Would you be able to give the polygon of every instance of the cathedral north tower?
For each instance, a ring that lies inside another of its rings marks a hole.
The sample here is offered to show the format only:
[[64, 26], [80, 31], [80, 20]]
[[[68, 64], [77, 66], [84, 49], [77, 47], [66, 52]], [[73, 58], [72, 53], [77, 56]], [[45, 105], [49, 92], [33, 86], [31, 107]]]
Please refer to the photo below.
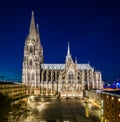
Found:
[[40, 83], [39, 84], [40, 80], [40, 66], [43, 62], [43, 50], [40, 39], [39, 29], [38, 25], [36, 26], [34, 17], [34, 13], [32, 10], [32, 13], [30, 25], [29, 32], [27, 37], [25, 41], [24, 52], [23, 66], [22, 71], [22, 82], [27, 85], [31, 86], [38, 87]]

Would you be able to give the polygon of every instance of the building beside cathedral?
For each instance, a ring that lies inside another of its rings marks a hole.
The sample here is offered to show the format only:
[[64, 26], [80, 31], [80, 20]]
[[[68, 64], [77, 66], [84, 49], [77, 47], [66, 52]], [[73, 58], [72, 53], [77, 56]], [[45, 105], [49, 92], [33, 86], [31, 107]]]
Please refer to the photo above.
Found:
[[96, 71], [88, 64], [79, 64], [76, 58], [75, 63], [73, 60], [71, 56], [69, 42], [67, 51], [66, 60], [64, 64], [48, 64], [44, 63], [43, 47], [42, 46], [40, 39], [39, 29], [38, 25], [36, 26], [34, 18], [34, 12], [32, 12], [32, 14], [29, 32], [27, 37], [25, 41], [24, 52], [24, 56], [22, 72], [22, 81], [27, 87], [27, 94], [34, 95], [54, 95], [58, 94], [62, 97], [83, 97], [84, 90], [95, 89], [102, 89], [103, 87], [103, 83], [101, 73], [102, 72]]

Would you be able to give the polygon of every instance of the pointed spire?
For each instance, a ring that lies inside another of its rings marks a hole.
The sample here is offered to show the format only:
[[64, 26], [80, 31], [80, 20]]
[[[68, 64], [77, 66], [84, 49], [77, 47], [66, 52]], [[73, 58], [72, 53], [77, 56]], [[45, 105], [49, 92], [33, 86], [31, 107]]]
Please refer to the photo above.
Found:
[[77, 64], [77, 56], [75, 59], [75, 63]]
[[68, 61], [72, 60], [70, 53], [70, 49], [69, 42], [68, 43], [68, 48], [67, 52], [66, 61]]
[[[39, 39], [40, 40], [40, 35], [39, 28], [39, 24], [37, 22], [37, 31]], [[42, 48], [41, 42], [41, 40], [40, 43], [40, 44]]]
[[[39, 24], [37, 22], [37, 32], [40, 40], [40, 35], [39, 28]], [[40, 41], [40, 43], [41, 43], [41, 42]]]
[[69, 41], [68, 44], [67, 56], [70, 56], [70, 50]]
[[43, 49], [40, 38], [39, 25], [37, 22], [37, 30], [39, 41], [40, 46], [42, 55], [43, 55]]
[[39, 24], [37, 22], [37, 31], [39, 35]]
[[90, 64], [89, 60], [88, 63], [89, 64]]
[[31, 21], [30, 24], [30, 28], [29, 32], [33, 32], [36, 31], [35, 22], [34, 15], [34, 11], [32, 11]]

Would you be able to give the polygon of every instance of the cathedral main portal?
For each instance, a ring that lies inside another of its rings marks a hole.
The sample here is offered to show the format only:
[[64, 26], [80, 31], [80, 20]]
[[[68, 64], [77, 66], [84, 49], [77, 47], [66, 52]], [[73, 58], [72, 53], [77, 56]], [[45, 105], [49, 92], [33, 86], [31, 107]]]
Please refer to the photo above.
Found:
[[68, 98], [66, 97], [75, 98], [76, 97], [83, 98], [83, 91], [71, 90], [67, 90], [69, 91], [61, 91], [60, 94], [61, 97], [65, 97]]
[[63, 97], [78, 97], [82, 98], [83, 96], [83, 92], [80, 88], [78, 84], [74, 84], [74, 82], [70, 82], [70, 80], [68, 84], [63, 84], [62, 86], [62, 90], [60, 92], [60, 96]]

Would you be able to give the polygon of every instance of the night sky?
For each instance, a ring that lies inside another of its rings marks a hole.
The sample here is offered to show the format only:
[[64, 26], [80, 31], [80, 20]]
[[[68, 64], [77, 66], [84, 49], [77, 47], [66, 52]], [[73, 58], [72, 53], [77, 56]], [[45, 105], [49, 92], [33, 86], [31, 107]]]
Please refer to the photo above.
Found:
[[28, 34], [31, 16], [31, 11], [34, 10], [35, 16], [35, 21], [39, 24], [40, 30], [41, 42], [43, 46], [44, 52], [44, 59], [45, 63], [65, 63], [65, 59], [67, 51], [67, 47], [68, 41], [70, 42], [71, 54], [74, 61], [76, 55], [78, 59], [78, 63], [88, 63], [96, 70], [100, 70], [102, 73], [103, 80], [107, 82], [114, 81], [117, 79], [120, 79], [120, 4], [116, 2], [107, 1], [103, 1], [97, 2], [89, 0], [82, 0], [80, 3], [80, 0], [20, 0], [4, 0], [0, 2], [0, 76], [5, 76], [5, 79], [8, 80], [21, 81], [23, 55], [25, 39]]

